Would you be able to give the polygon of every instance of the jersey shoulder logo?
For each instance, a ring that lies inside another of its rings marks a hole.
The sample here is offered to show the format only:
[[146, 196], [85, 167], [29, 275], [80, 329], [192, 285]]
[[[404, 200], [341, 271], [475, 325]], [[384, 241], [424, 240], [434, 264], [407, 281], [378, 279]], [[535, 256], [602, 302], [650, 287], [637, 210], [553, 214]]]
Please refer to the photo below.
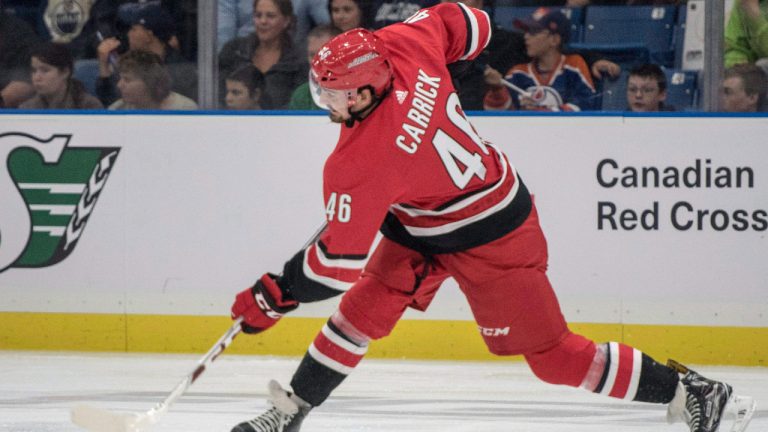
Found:
[[409, 92], [405, 90], [396, 90], [395, 92], [396, 98], [399, 104], [403, 104]]
[[116, 147], [79, 147], [69, 146], [72, 135], [57, 134], [45, 139], [18, 132], [0, 134], [0, 159], [4, 168], [0, 170], [0, 194], [3, 198], [3, 204], [0, 208], [0, 273], [13, 267], [46, 267], [58, 263], [71, 254], [82, 234], [115, 163], [120, 149]]
[[419, 11], [412, 15], [408, 18], [403, 21], [408, 24], [412, 24], [421, 20], [425, 19], [429, 17], [429, 14], [427, 10], [419, 10]]

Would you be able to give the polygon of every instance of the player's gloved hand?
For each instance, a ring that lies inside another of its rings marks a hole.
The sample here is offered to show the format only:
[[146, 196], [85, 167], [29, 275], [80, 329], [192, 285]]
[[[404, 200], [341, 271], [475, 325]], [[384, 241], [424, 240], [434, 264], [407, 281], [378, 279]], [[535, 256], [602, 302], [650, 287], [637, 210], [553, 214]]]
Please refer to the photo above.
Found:
[[259, 333], [273, 326], [284, 314], [297, 308], [299, 303], [292, 299], [286, 299], [280, 287], [277, 283], [275, 275], [267, 273], [258, 280], [255, 285], [239, 293], [236, 297], [231, 309], [232, 320], [243, 315], [242, 329], [246, 333]]

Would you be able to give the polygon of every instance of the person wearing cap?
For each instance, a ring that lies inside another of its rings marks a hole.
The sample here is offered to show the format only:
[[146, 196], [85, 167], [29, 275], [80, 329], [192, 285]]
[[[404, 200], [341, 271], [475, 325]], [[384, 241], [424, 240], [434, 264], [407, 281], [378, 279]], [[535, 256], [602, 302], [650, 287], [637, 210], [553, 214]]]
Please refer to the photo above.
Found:
[[486, 94], [484, 105], [486, 109], [493, 110], [515, 109], [522, 110], [552, 111], [576, 111], [597, 109], [597, 101], [595, 87], [586, 62], [579, 54], [563, 54], [563, 48], [568, 42], [571, 30], [570, 20], [560, 11], [555, 9], [539, 8], [527, 19], [516, 19], [514, 23], [516, 28], [523, 31], [527, 53], [532, 61], [513, 66], [504, 77], [507, 83], [489, 73], [486, 76], [487, 83], [492, 87]]
[[[197, 100], [197, 73], [196, 66], [185, 58], [172, 44], [176, 37], [176, 26], [173, 18], [167, 10], [155, 3], [145, 4], [128, 4], [121, 6], [118, 12], [119, 19], [130, 26], [127, 34], [129, 50], [145, 50], [157, 54], [163, 61], [168, 68], [171, 78], [172, 90], [193, 100]], [[97, 83], [97, 94], [105, 105], [109, 105], [118, 98], [117, 87], [117, 78], [114, 74], [116, 65], [110, 59], [121, 46], [121, 42], [116, 38], [112, 37], [103, 40], [97, 48], [99, 67], [99, 79]]]

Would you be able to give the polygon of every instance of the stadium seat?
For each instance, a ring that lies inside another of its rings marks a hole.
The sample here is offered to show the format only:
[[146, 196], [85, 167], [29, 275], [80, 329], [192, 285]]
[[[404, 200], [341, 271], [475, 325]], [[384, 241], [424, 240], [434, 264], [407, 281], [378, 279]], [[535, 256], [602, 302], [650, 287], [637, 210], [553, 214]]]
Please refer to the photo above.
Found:
[[673, 67], [675, 57], [673, 41], [673, 36], [677, 12], [677, 6], [587, 6], [584, 15], [583, 40], [584, 44], [604, 45], [645, 45], [648, 49], [653, 62], [668, 67]]
[[81, 59], [74, 62], [74, 66], [73, 77], [82, 82], [87, 92], [92, 95], [96, 95], [96, 84], [99, 74], [98, 60], [94, 59]]
[[[530, 17], [538, 7], [530, 7], [508, 6], [496, 6], [493, 10], [493, 19], [495, 24], [504, 29], [512, 31], [516, 30], [513, 25], [514, 19], [521, 19]], [[560, 9], [571, 21], [571, 28], [570, 43], [580, 42], [582, 37], [582, 33], [584, 12], [583, 8], [562, 8]]]
[[[698, 105], [698, 88], [697, 90], [698, 76], [696, 71], [686, 71], [675, 69], [664, 69], [667, 80], [667, 97], [666, 104], [672, 106], [678, 111], [693, 111], [697, 110]], [[618, 78], [614, 80], [607, 79], [602, 82], [602, 102], [601, 109], [605, 111], [623, 111], [627, 109], [626, 89], [629, 70], [624, 70]]]

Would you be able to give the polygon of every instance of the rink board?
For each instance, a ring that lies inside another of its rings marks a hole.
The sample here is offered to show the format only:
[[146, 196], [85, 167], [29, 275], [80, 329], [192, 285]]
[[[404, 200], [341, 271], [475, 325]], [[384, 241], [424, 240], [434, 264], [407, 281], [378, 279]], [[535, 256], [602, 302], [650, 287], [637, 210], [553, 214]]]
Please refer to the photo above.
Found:
[[[321, 170], [324, 159], [331, 150], [339, 129], [320, 116], [3, 115], [0, 119], [0, 154], [4, 160], [0, 188], [0, 349], [79, 349], [87, 351], [203, 351], [225, 328], [232, 296], [265, 271], [278, 271], [322, 222]], [[669, 117], [514, 116], [473, 118], [483, 137], [505, 149], [535, 198], [550, 249], [550, 276], [572, 327], [598, 339], [619, 339], [649, 351], [722, 364], [764, 364], [768, 345], [768, 240], [768, 148], [765, 144], [768, 118]], [[391, 338], [376, 343], [370, 354], [385, 357], [488, 359], [463, 296], [449, 281], [426, 313], [408, 312]], [[335, 306], [337, 300], [305, 306], [270, 333], [239, 341], [233, 348], [245, 353], [300, 354]], [[661, 173], [658, 186], [653, 184], [653, 172]]]

